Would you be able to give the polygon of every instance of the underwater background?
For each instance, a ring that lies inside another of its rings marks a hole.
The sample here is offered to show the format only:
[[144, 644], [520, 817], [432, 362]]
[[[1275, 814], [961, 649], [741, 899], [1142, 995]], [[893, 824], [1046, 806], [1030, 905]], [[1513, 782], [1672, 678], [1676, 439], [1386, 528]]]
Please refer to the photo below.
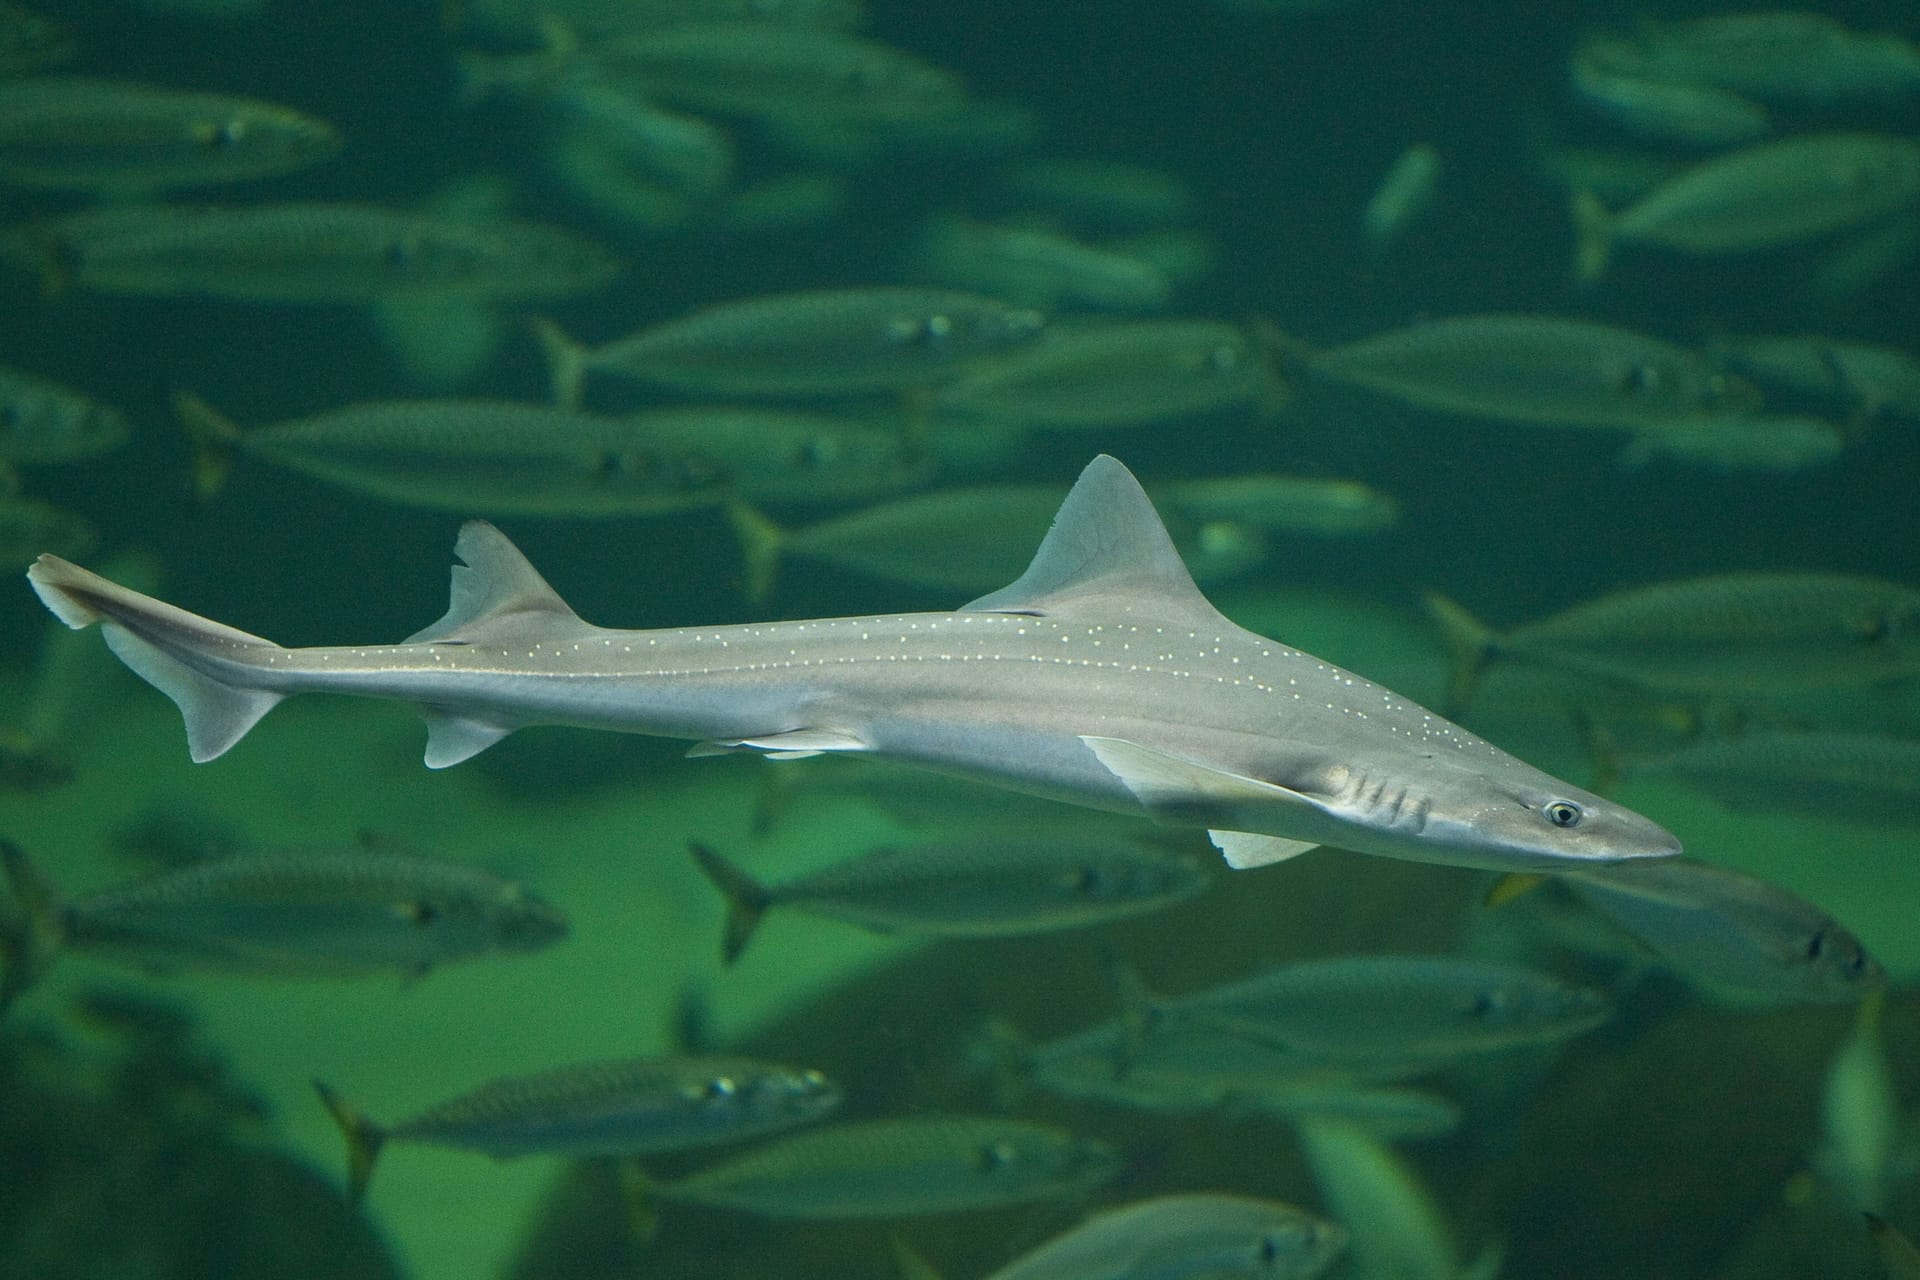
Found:
[[[985, 1276], [1098, 1206], [1186, 1189], [1260, 1195], [1331, 1213], [1285, 1119], [1233, 1110], [1132, 1110], [1001, 1088], [971, 1050], [989, 1024], [1040, 1042], [1114, 1017], [1116, 957], [1158, 992], [1190, 991], [1290, 960], [1362, 951], [1502, 956], [1612, 991], [1613, 1019], [1580, 1038], [1447, 1068], [1433, 1085], [1464, 1110], [1456, 1130], [1399, 1147], [1436, 1206], [1463, 1274], [1591, 1277], [1862, 1277], [1886, 1274], [1857, 1209], [1920, 1231], [1913, 1108], [1920, 1097], [1919, 777], [1891, 784], [1883, 806], [1732, 801], [1653, 775], [1608, 792], [1681, 836], [1691, 856], [1751, 873], [1816, 903], [1859, 937], [1890, 975], [1877, 1030], [1893, 1112], [1877, 1119], [1883, 1193], [1865, 1207], [1811, 1171], [1846, 1120], [1831, 1066], [1860, 1018], [1853, 1004], [1730, 1005], [1657, 968], [1560, 942], [1519, 903], [1488, 907], [1489, 874], [1320, 851], [1280, 866], [1229, 873], [1199, 832], [1176, 834], [1217, 875], [1201, 897], [1138, 920], [1028, 938], [925, 941], [777, 911], [737, 965], [720, 963], [723, 904], [686, 853], [696, 839], [775, 881], [891, 841], [1024, 836], [1036, 818], [992, 793], [929, 818], [831, 761], [685, 760], [681, 742], [529, 729], [454, 770], [423, 769], [419, 721], [406, 709], [340, 698], [293, 701], [217, 762], [190, 764], [174, 707], [111, 660], [95, 634], [68, 635], [18, 579], [0, 595], [0, 718], [24, 731], [0, 796], [0, 829], [73, 896], [158, 870], [137, 830], [263, 847], [381, 839], [527, 882], [571, 920], [563, 944], [402, 980], [292, 981], [64, 958], [0, 1023], [0, 1273], [9, 1276], [895, 1276], [897, 1234], [946, 1277]], [[641, 197], [555, 176], [553, 121], [514, 95], [473, 97], [469, 59], [536, 52], [553, 31], [507, 5], [38, 3], [72, 39], [62, 73], [212, 90], [293, 105], [338, 127], [340, 154], [301, 171], [168, 193], [207, 204], [343, 199], [418, 210], [450, 197], [578, 232], [621, 260], [610, 284], [405, 323], [353, 304], [299, 305], [68, 287], [16, 254], [0, 308], [0, 359], [121, 408], [134, 427], [123, 447], [76, 462], [21, 466], [19, 492], [82, 517], [94, 530], [78, 562], [285, 646], [397, 641], [439, 616], [461, 515], [385, 501], [244, 455], [215, 495], [193, 499], [193, 450], [168, 401], [188, 389], [246, 428], [372, 400], [551, 395], [534, 316], [598, 342], [734, 298], [873, 285], [975, 286], [928, 265], [928, 220], [1029, 215], [1006, 174], [1036, 156], [1139, 165], [1183, 194], [1133, 227], [1059, 203], [1037, 224], [1083, 238], [1178, 231], [1182, 265], [1151, 312], [1270, 332], [1277, 393], [1196, 413], [973, 439], [904, 397], [859, 406], [933, 438], [938, 464], [901, 493], [973, 483], [1068, 484], [1095, 453], [1113, 453], [1146, 482], [1273, 472], [1359, 481], [1395, 500], [1397, 520], [1367, 533], [1266, 532], [1259, 565], [1202, 587], [1229, 617], [1426, 703], [1445, 706], [1451, 657], [1421, 598], [1437, 590], [1502, 629], [1641, 583], [1754, 570], [1842, 572], [1920, 586], [1920, 432], [1911, 408], [1847, 422], [1838, 454], [1787, 468], [1626, 456], [1627, 435], [1441, 412], [1314, 374], [1305, 352], [1453, 314], [1571, 315], [1703, 350], [1730, 334], [1820, 335], [1920, 354], [1919, 233], [1869, 267], [1833, 268], [1845, 236], [1710, 255], [1619, 245], [1602, 280], [1577, 282], [1567, 153], [1616, 151], [1681, 165], [1704, 154], [1624, 131], [1569, 92], [1568, 59], [1590, 35], [1740, 11], [1732, 5], [1331, 0], [1320, 4], [868, 0], [862, 35], [959, 75], [968, 98], [943, 125], [818, 128], [716, 110], [738, 145], [732, 192], [791, 177], [826, 179], [746, 217], [715, 193], [641, 217]], [[492, 1078], [576, 1062], [717, 1047], [823, 1069], [846, 1090], [845, 1117], [1003, 1108], [1114, 1144], [1125, 1170], [1095, 1197], [896, 1222], [778, 1222], [665, 1201], [642, 1227], [610, 1166], [397, 1147], [360, 1208], [341, 1198], [341, 1136], [309, 1084], [318, 1076], [381, 1118], [404, 1115]], [[750, 599], [736, 527], [719, 503], [622, 518], [495, 518], [584, 619], [639, 629], [953, 608], [975, 593], [790, 555], [765, 600]], [[1596, 776], [1575, 708], [1654, 756], [1726, 709], [1584, 687], [1581, 679], [1495, 665], [1460, 721], [1529, 762], [1588, 786]], [[1902, 680], [1756, 700], [1730, 716], [1920, 739], [1920, 663]], [[1904, 94], [1783, 110], [1780, 132], [1838, 130], [1920, 139], [1920, 80]], [[1361, 217], [1393, 161], [1418, 143], [1440, 157], [1429, 202], [1374, 244]], [[106, 194], [0, 183], [2, 220], [25, 236]], [[1816, 11], [1851, 29], [1920, 39], [1913, 5], [1832, 3]], [[699, 399], [661, 386], [592, 377], [587, 403], [610, 414]], [[800, 527], [863, 504], [766, 503], [777, 525]], [[1920, 221], [1920, 193], [1870, 232]], [[1100, 311], [1057, 290], [1049, 316]], [[9, 569], [53, 546], [5, 544]]]

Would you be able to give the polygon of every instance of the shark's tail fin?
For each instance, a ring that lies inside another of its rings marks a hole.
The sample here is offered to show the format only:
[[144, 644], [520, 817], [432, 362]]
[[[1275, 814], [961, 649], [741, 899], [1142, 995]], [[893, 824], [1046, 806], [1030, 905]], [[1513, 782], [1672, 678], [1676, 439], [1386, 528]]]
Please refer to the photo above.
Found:
[[1496, 652], [1498, 637], [1494, 631], [1457, 603], [1437, 592], [1428, 591], [1423, 598], [1429, 614], [1440, 629], [1452, 660], [1443, 714], [1454, 718], [1463, 713], [1477, 688], [1484, 667]]
[[557, 405], [570, 410], [579, 408], [583, 399], [588, 362], [587, 348], [569, 336], [553, 321], [544, 317], [536, 317], [529, 323], [547, 361], [553, 398]]
[[341, 1131], [346, 1143], [348, 1160], [348, 1194], [350, 1201], [357, 1204], [363, 1199], [377, 1159], [386, 1139], [386, 1131], [371, 1121], [327, 1084], [316, 1079], [312, 1083], [322, 1102]]
[[0, 839], [0, 857], [18, 914], [0, 915], [0, 960], [4, 960], [5, 970], [0, 979], [0, 1017], [4, 1015], [15, 1000], [42, 977], [62, 948], [66, 937], [66, 910], [57, 889], [13, 841]]
[[771, 593], [780, 558], [784, 550], [787, 534], [769, 518], [747, 503], [736, 499], [728, 503], [727, 514], [742, 548], [744, 588], [750, 602], [762, 603]]
[[726, 918], [723, 936], [722, 953], [724, 964], [731, 965], [739, 958], [772, 901], [772, 894], [763, 884], [707, 846], [694, 841], [689, 848], [700, 869], [722, 894], [726, 904]]
[[202, 502], [209, 501], [221, 491], [231, 470], [233, 457], [242, 433], [235, 423], [198, 396], [188, 391], [175, 391], [171, 397], [172, 407], [186, 433], [192, 452], [192, 486], [194, 499]]
[[1613, 215], [1595, 194], [1582, 188], [1573, 194], [1571, 206], [1575, 239], [1575, 279], [1583, 285], [1598, 281], [1605, 273], [1610, 262], [1613, 243]]
[[64, 624], [77, 630], [98, 622], [111, 649], [130, 669], [169, 696], [183, 712], [192, 759], [201, 763], [221, 756], [286, 695], [280, 692], [241, 685], [219, 679], [187, 660], [197, 654], [231, 655], [238, 650], [279, 650], [272, 642], [210, 620], [119, 585], [57, 557], [42, 554], [28, 571], [29, 582], [41, 600]]

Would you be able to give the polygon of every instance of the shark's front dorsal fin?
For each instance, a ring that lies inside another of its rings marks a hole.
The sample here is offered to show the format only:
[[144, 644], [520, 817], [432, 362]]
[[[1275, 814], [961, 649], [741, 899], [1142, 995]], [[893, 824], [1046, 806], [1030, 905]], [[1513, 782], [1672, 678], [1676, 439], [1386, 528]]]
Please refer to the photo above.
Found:
[[1104, 453], [1089, 463], [1065, 499], [1026, 572], [1012, 584], [964, 605], [963, 611], [1038, 614], [1058, 613], [1076, 604], [1100, 598], [1124, 601], [1127, 610], [1158, 618], [1213, 621], [1220, 616], [1197, 588], [1145, 492], [1125, 466]]
[[446, 614], [432, 625], [409, 637], [405, 643], [424, 643], [468, 636], [478, 624], [511, 615], [545, 615], [551, 621], [580, 622], [577, 616], [502, 532], [486, 521], [468, 521], [461, 529], [454, 551], [460, 561], [451, 570], [450, 606]]

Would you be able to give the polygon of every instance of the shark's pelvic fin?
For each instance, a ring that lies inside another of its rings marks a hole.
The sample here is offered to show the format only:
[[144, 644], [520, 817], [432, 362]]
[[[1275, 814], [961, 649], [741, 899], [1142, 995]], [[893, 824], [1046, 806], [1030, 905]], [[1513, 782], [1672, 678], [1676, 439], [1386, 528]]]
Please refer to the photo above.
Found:
[[1214, 625], [1221, 617], [1197, 588], [1145, 492], [1123, 464], [1105, 454], [1096, 457], [1084, 470], [1063, 503], [1026, 572], [1012, 584], [962, 606], [964, 611], [1039, 614], [1069, 612], [1076, 602], [1100, 600], [1142, 617]]

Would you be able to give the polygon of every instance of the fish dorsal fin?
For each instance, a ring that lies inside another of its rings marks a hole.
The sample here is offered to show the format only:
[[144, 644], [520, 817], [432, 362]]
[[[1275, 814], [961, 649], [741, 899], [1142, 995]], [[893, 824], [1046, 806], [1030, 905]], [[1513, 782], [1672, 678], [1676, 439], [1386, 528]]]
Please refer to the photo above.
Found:
[[581, 621], [502, 531], [486, 521], [468, 521], [461, 529], [454, 551], [460, 561], [451, 570], [450, 606], [446, 614], [432, 625], [407, 638], [406, 644], [469, 638], [486, 623], [513, 616], [537, 615], [549, 623], [565, 621], [577, 624]]
[[1220, 615], [1199, 591], [1147, 495], [1126, 466], [1104, 453], [1089, 463], [1065, 499], [1026, 572], [1012, 584], [964, 605], [963, 611], [1052, 615], [1095, 600], [1105, 600], [1129, 612], [1164, 619], [1215, 621]]

